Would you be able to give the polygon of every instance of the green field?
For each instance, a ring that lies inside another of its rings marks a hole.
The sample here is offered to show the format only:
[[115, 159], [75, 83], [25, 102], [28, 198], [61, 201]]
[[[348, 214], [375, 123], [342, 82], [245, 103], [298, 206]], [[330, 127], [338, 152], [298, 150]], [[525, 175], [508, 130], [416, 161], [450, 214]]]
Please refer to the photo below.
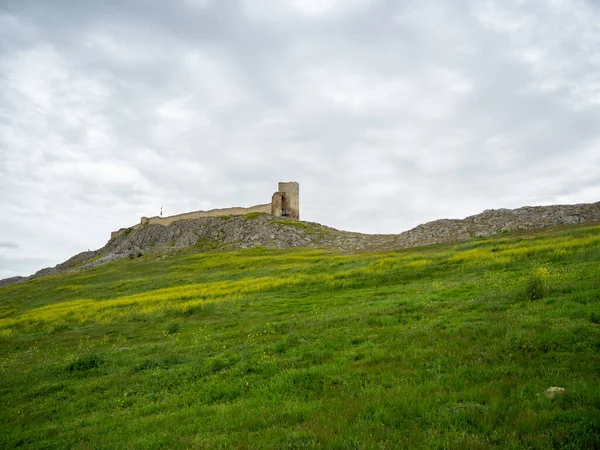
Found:
[[[233, 252], [201, 252], [194, 247], [164, 256], [150, 255], [117, 261], [78, 273], [42, 278], [0, 289], [0, 448], [320, 448], [353, 449], [417, 448], [570, 448], [600, 448], [600, 225], [562, 227], [535, 233], [509, 234], [466, 242], [385, 253], [346, 255], [329, 250], [270, 250], [259, 248]], [[551, 385], [566, 389], [551, 399], [544, 394]]]

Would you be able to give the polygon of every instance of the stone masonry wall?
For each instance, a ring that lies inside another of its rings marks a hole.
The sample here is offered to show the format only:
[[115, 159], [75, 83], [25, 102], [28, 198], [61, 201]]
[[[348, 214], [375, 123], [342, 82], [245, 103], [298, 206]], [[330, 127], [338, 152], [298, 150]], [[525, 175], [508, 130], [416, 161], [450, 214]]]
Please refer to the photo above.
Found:
[[275, 216], [276, 217], [280, 217], [282, 216], [283, 208], [283, 194], [280, 192], [275, 192], [272, 197], [271, 208], [271, 215]]
[[278, 191], [282, 194], [283, 198], [282, 207], [282, 215], [292, 220], [299, 220], [299, 184], [296, 182], [279, 182], [278, 187]]
[[133, 227], [135, 229], [142, 225], [153, 224], [157, 224], [167, 226], [175, 221], [224, 216], [243, 215], [250, 213], [262, 213], [271, 214], [271, 203], [244, 208], [246, 207], [235, 207], [219, 209], [215, 209], [206, 211], [198, 211], [186, 213], [165, 217], [156, 216], [148, 218], [146, 217], [142, 217], [140, 224]]
[[[143, 226], [155, 224], [167, 226], [174, 222], [182, 220], [190, 220], [223, 216], [235, 216], [244, 215], [250, 213], [259, 213], [270, 214], [276, 216], [286, 216], [290, 219], [295, 220], [299, 220], [299, 184], [296, 182], [280, 182], [278, 185], [279, 191], [274, 194], [271, 203], [258, 205], [250, 207], [235, 207], [202, 211], [197, 211], [164, 217], [160, 216], [149, 217], [142, 217], [139, 224], [135, 225], [129, 229], [138, 229]], [[115, 238], [125, 231], [126, 227], [119, 230], [111, 232], [111, 239]]]

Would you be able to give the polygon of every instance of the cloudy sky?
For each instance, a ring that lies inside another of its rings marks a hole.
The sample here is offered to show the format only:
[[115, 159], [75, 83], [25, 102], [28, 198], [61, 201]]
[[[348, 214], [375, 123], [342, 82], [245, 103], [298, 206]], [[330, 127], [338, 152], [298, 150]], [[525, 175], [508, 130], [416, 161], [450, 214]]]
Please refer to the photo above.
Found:
[[0, 0], [0, 278], [27, 274], [62, 261], [79, 251], [101, 247], [113, 230], [137, 223], [141, 215], [157, 215], [162, 205], [166, 215], [195, 210], [268, 203], [280, 180], [301, 183], [301, 218], [352, 231], [396, 233], [436, 218], [461, 218], [491, 208], [600, 201], [600, 4], [597, 0], [483, 1], [405, 0]]

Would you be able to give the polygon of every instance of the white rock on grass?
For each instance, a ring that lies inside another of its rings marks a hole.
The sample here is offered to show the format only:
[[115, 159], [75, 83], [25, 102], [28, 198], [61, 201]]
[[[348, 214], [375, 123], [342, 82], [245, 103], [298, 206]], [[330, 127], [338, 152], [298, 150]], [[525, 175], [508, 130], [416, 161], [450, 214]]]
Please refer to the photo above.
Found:
[[564, 394], [565, 390], [564, 388], [555, 386], [552, 386], [547, 389], [545, 393], [548, 398], [552, 398], [556, 396], [556, 395], [560, 395]]

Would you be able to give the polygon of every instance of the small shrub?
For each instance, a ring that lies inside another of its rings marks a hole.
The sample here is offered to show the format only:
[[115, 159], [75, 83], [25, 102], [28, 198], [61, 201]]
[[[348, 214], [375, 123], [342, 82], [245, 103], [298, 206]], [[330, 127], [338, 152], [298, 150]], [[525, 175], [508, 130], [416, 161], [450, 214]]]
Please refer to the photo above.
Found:
[[188, 304], [181, 306], [181, 308], [180, 313], [182, 317], [188, 317], [194, 314], [195, 312], [195, 308], [192, 306]]
[[305, 394], [303, 395], [307, 397], [316, 394], [320, 394], [323, 392], [325, 385], [325, 380], [322, 374], [305, 370], [300, 370], [290, 374], [290, 379], [295, 391], [299, 395]]
[[142, 363], [137, 365], [134, 370], [137, 372], [137, 371], [150, 370], [155, 368], [160, 367], [160, 363], [158, 361], [148, 358], [146, 358]]
[[79, 357], [74, 361], [67, 366], [67, 371], [70, 372], [85, 371], [96, 368], [101, 364], [102, 360], [98, 355], [94, 354], [90, 354], [88, 355]]
[[213, 373], [217, 373], [230, 367], [232, 364], [228, 359], [222, 358], [213, 358], [210, 362], [210, 369]]
[[70, 326], [64, 323], [60, 323], [60, 324], [55, 325], [52, 329], [50, 333], [52, 334], [56, 334], [64, 331], [68, 331], [72, 329]]
[[544, 298], [549, 294], [549, 287], [550, 273], [548, 268], [542, 266], [534, 269], [527, 279], [525, 289], [525, 298], [529, 300], [536, 300]]
[[180, 325], [177, 323], [171, 323], [166, 327], [165, 332], [168, 334], [174, 334], [178, 332], [180, 328]]
[[146, 318], [138, 316], [133, 316], [129, 318], [129, 322], [147, 322], [148, 320]]

